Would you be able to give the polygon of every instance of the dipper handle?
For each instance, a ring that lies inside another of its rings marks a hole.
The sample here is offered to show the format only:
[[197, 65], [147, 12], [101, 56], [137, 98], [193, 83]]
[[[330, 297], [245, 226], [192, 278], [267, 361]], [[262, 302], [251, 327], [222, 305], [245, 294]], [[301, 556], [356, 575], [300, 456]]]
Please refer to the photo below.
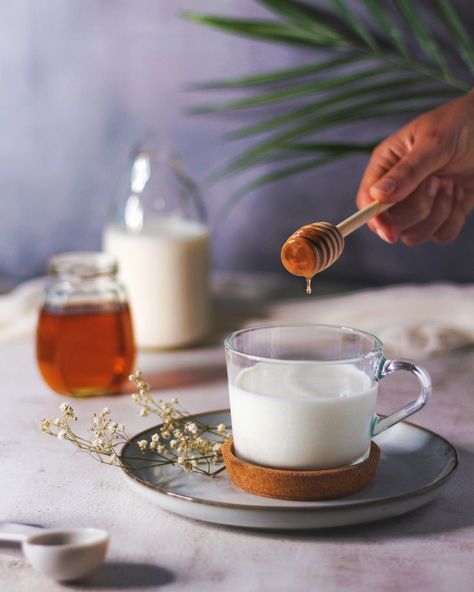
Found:
[[336, 227], [344, 238], [345, 237], [357, 229], [365, 224], [371, 219], [391, 207], [394, 203], [383, 203], [373, 202], [341, 222]]

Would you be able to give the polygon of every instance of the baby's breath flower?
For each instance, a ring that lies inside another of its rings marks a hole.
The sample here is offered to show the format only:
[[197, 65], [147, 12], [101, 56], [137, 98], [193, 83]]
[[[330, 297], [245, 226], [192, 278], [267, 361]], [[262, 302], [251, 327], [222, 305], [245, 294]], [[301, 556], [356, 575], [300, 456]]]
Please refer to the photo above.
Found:
[[139, 446], [140, 451], [145, 451], [147, 447], [148, 443], [147, 440], [143, 439], [137, 442], [138, 448]]
[[51, 422], [48, 420], [44, 418], [43, 418], [40, 423], [40, 428], [43, 432], [51, 434]]
[[[215, 470], [211, 467], [222, 462], [221, 445], [230, 435], [223, 423], [216, 426], [206, 425], [197, 420], [193, 422], [193, 417], [179, 405], [177, 398], [173, 398], [170, 403], [156, 400], [151, 396], [151, 387], [143, 379], [142, 373], [138, 370], [129, 376], [138, 391], [131, 398], [141, 407], [138, 415], [145, 417], [155, 413], [161, 420], [161, 424], [148, 440], [142, 439], [135, 443], [141, 452], [149, 451], [151, 455], [143, 460], [162, 465], [168, 464], [186, 471], [196, 471], [202, 474], [213, 475], [223, 469]], [[127, 461], [127, 457], [118, 457], [115, 451], [115, 447], [130, 441], [125, 433], [125, 426], [112, 420], [110, 416], [110, 409], [106, 407], [92, 415], [88, 437], [84, 438], [73, 431], [69, 422], [77, 419], [73, 408], [67, 401], [60, 404], [62, 418], [41, 419], [40, 426], [41, 430], [60, 439], [65, 439], [80, 450], [90, 453], [96, 460], [108, 465], [122, 465]], [[208, 432], [210, 437], [205, 437]]]
[[63, 417], [66, 419], [75, 419], [75, 413], [71, 405], [67, 402], [63, 402], [60, 406], [60, 409], [63, 413]]
[[95, 437], [91, 442], [92, 449], [97, 452], [103, 452], [105, 448], [104, 443], [105, 445], [104, 439], [100, 437]]
[[191, 422], [186, 424], [186, 430], [191, 433], [193, 434], [197, 434], [198, 430], [197, 425], [193, 422]]
[[140, 370], [138, 369], [133, 372], [133, 373], [129, 375], [129, 381], [131, 382], [135, 382], [141, 380], [142, 376], [142, 374]]

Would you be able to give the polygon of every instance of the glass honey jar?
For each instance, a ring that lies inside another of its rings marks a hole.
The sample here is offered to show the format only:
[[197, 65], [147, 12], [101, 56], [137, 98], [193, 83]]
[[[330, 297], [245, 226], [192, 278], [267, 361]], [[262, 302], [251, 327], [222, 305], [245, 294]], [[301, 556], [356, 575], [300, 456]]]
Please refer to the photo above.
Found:
[[133, 368], [135, 357], [135, 348], [131, 315], [125, 291], [117, 279], [117, 260], [111, 255], [99, 252], [70, 252], [54, 256], [49, 262], [48, 273], [50, 280], [45, 292], [44, 302], [39, 314], [36, 338], [36, 352], [39, 369], [46, 383], [56, 392], [79, 397], [118, 393]]

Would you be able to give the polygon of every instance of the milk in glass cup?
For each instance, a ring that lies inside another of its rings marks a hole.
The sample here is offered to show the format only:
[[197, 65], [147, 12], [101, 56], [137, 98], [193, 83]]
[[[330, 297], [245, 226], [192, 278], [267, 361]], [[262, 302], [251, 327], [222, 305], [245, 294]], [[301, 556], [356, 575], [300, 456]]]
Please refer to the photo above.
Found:
[[[388, 360], [383, 356], [381, 340], [369, 333], [346, 327], [326, 325], [298, 325], [270, 326], [266, 325], [234, 332], [226, 338], [225, 345], [234, 451], [239, 458], [259, 465], [284, 469], [327, 469], [354, 464], [365, 460], [369, 453], [372, 438], [422, 408], [430, 398], [431, 382], [427, 371], [409, 360]], [[417, 377], [421, 386], [417, 399], [385, 418], [376, 414], [378, 386], [381, 379], [398, 370], [407, 370]]]

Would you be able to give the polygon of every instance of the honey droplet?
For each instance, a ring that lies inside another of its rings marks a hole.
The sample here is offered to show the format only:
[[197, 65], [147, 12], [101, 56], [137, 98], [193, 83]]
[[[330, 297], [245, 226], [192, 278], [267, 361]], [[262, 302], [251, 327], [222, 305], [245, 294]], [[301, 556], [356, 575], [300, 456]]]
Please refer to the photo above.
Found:
[[312, 293], [311, 280], [311, 278], [306, 278], [306, 294], [309, 295]]

